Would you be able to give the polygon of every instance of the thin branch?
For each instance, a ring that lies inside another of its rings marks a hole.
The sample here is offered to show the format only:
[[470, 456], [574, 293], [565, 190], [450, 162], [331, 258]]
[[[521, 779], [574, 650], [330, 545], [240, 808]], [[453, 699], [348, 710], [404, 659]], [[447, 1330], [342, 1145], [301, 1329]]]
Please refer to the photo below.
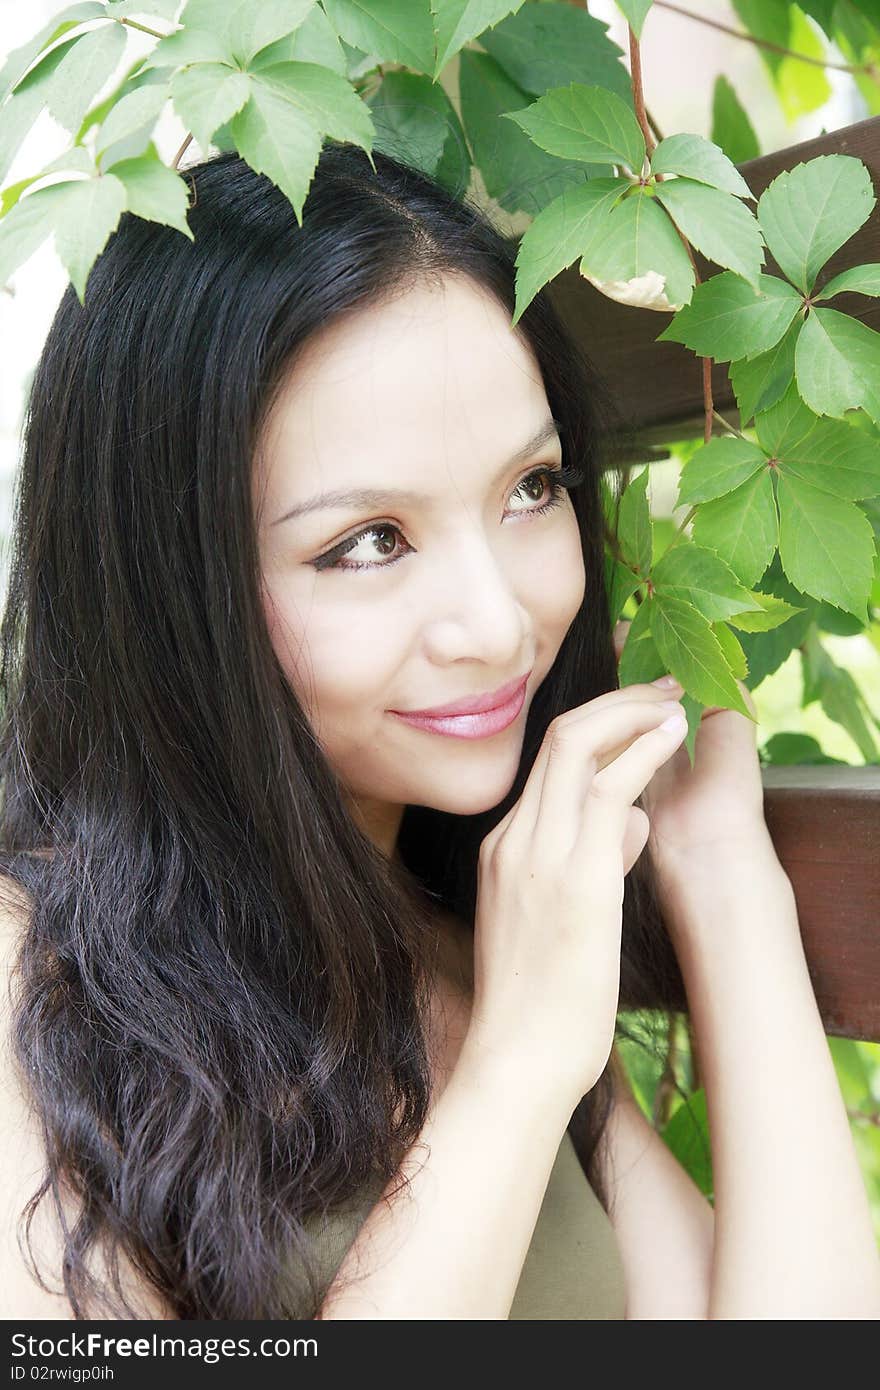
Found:
[[655, 138], [658, 143], [664, 139], [663, 134], [659, 127], [650, 110], [646, 107], [645, 109], [646, 119]]
[[171, 167], [175, 169], [178, 168], [179, 162], [189, 145], [193, 139], [192, 133], [188, 133], [180, 146], [171, 163]]
[[[715, 413], [714, 406], [711, 370], [712, 370], [712, 360], [708, 357], [702, 357], [702, 378], [704, 409], [704, 443], [708, 443], [712, 436], [712, 421]], [[697, 277], [697, 284], [701, 283], [695, 267], [695, 273]]]
[[[634, 110], [644, 137], [648, 157], [655, 146], [647, 114], [644, 96], [640, 49], [640, 43], [631, 26], [628, 26], [631, 82]], [[704, 407], [704, 441], [708, 443], [712, 433], [712, 419], [714, 407], [711, 376], [711, 358], [702, 358], [702, 380]], [[700, 278], [691, 246], [681, 229], [673, 222], [693, 267], [696, 284], [700, 284]], [[658, 174], [654, 176], [658, 181], [662, 176]]]
[[164, 39], [170, 35], [160, 32], [129, 18], [125, 17], [112, 16], [116, 22], [148, 34], [159, 39]]
[[[644, 98], [639, 41], [631, 27], [629, 27], [629, 42], [632, 90], [635, 113], [643, 134], [648, 156], [656, 146], [647, 116]], [[634, 174], [642, 172], [633, 170]]]
[[874, 63], [851, 64], [844, 62], [837, 62], [827, 58], [819, 58], [799, 52], [734, 27], [725, 23], [694, 12], [668, 0], [654, 0], [654, 9], [664, 9], [695, 21], [732, 37], [749, 42], [758, 47], [807, 64], [824, 68], [830, 68], [852, 74], [864, 74], [878, 81], [880, 72]]
[[715, 409], [713, 409], [713, 418], [725, 427], [731, 433], [749, 442], [742, 430], [733, 425]]

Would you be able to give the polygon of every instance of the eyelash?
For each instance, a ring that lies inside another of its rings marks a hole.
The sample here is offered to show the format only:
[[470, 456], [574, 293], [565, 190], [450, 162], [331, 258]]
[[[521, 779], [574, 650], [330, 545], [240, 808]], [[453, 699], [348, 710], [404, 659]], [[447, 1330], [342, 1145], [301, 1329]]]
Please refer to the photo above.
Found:
[[[392, 559], [378, 562], [353, 562], [343, 565], [338, 562], [365, 537], [388, 531], [399, 532], [399, 528], [391, 523], [373, 523], [310, 563], [319, 571], [334, 569], [350, 572], [360, 570], [372, 570], [385, 568], [396, 563], [408, 552], [403, 552]], [[550, 489], [550, 497], [539, 506], [526, 509], [529, 515], [544, 514], [561, 503], [563, 492], [583, 482], [586, 475], [581, 468], [559, 468], [544, 466], [526, 475], [513, 491], [518, 491], [534, 477], [547, 477]]]

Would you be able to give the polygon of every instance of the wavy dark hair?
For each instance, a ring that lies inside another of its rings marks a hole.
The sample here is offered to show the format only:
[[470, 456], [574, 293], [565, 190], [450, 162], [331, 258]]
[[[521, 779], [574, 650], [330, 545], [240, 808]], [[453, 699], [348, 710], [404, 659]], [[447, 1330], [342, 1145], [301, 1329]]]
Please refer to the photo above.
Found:
[[[91, 1316], [91, 1300], [119, 1316], [138, 1316], [118, 1273], [121, 1257], [184, 1319], [313, 1318], [325, 1296], [308, 1224], [372, 1183], [391, 1183], [426, 1119], [431, 1092], [425, 1027], [434, 960], [424, 904], [437, 901], [473, 925], [478, 845], [519, 795], [550, 719], [618, 685], [604, 581], [600, 385], [541, 291], [519, 320], [561, 430], [565, 463], [582, 466], [587, 478], [571, 492], [583, 543], [586, 597], [529, 712], [517, 782], [501, 805], [470, 818], [409, 806], [400, 833], [401, 865], [388, 860], [355, 824], [338, 780], [274, 655], [263, 611], [251, 478], [263, 424], [299, 348], [330, 322], [434, 276], [465, 274], [514, 312], [514, 247], [480, 208], [397, 158], [326, 142], [298, 226], [285, 195], [232, 152], [189, 166], [191, 242], [175, 230], [125, 213], [91, 272], [83, 305], [65, 289], [32, 380], [14, 500], [7, 601], [0, 630], [0, 870], [27, 892], [28, 908], [14, 974], [12, 1048], [41, 1124], [47, 1162], [43, 1182], [21, 1214], [28, 1259], [33, 1212], [50, 1195], [64, 1230], [63, 1285], [76, 1317]], [[621, 1007], [635, 1007], [681, 980], [660, 918], [647, 848], [625, 882]], [[607, 1207], [597, 1158], [612, 1090], [609, 1067], [573, 1113], [571, 1130], [590, 1181]], [[89, 1268], [94, 1252], [107, 1257], [106, 1279]], [[74, 1194], [77, 1219], [67, 1222], [63, 1197]]]

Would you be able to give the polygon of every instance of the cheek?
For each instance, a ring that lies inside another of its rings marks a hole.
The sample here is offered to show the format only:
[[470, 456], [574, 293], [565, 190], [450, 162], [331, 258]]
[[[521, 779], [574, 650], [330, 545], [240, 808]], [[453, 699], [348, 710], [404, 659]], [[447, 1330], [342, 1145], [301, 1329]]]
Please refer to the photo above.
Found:
[[580, 536], [574, 512], [569, 511], [556, 527], [548, 527], [543, 535], [529, 546], [527, 571], [524, 584], [520, 582], [521, 600], [531, 615], [537, 631], [550, 635], [557, 634], [560, 641], [573, 620], [583, 600], [586, 580]]
[[297, 587], [276, 584], [271, 591], [264, 591], [264, 607], [272, 647], [288, 681], [313, 720], [320, 709], [323, 723], [341, 713], [349, 720], [381, 706], [389, 674], [396, 669], [401, 641], [401, 627], [381, 619], [381, 605], [346, 600], [343, 594], [331, 604], [317, 601], [318, 582]]

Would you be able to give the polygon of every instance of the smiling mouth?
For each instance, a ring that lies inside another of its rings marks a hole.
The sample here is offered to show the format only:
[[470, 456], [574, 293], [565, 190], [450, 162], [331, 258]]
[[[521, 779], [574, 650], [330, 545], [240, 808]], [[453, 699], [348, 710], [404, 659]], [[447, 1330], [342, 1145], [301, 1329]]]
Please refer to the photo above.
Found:
[[394, 711], [387, 711], [404, 722], [431, 733], [466, 739], [475, 739], [489, 737], [504, 730], [514, 723], [524, 705], [528, 676], [524, 676], [513, 695], [501, 704], [485, 711], [451, 715], [432, 715]]

